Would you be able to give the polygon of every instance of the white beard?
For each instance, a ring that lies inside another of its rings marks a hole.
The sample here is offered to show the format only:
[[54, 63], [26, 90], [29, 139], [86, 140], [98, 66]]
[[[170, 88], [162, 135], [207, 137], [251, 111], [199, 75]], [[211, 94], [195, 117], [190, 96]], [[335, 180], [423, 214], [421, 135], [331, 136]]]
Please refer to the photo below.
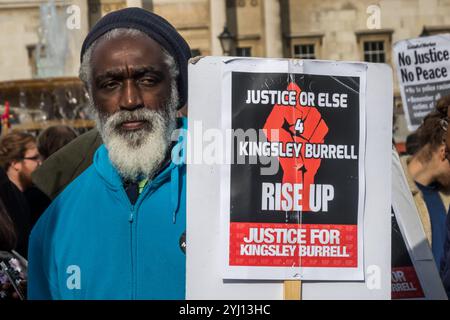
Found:
[[[94, 107], [97, 126], [104, 143], [108, 151], [109, 157], [112, 163], [118, 171], [122, 178], [126, 181], [138, 182], [139, 179], [146, 178], [151, 179], [164, 162], [171, 143], [171, 137], [172, 133], [176, 128], [176, 111], [178, 103], [178, 94], [176, 85], [172, 83], [171, 97], [163, 108], [158, 111], [151, 110], [147, 108], [140, 108], [133, 111], [119, 111], [111, 115], [105, 115], [99, 112], [98, 108]], [[135, 131], [126, 131], [121, 128], [121, 124], [125, 121], [131, 121], [144, 120], [147, 122], [143, 128]]]

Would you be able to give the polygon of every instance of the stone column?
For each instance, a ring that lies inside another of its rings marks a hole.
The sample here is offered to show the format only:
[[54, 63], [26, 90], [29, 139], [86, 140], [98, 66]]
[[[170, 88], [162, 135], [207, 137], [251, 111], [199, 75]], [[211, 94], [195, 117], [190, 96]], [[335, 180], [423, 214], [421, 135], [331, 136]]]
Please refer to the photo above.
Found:
[[138, 7], [142, 8], [142, 0], [126, 0], [126, 3], [127, 7]]
[[210, 10], [210, 25], [211, 47], [211, 55], [223, 55], [222, 49], [218, 37], [223, 30], [226, 23], [226, 0], [209, 0]]
[[282, 37], [281, 26], [281, 21], [280, 0], [266, 0], [263, 2], [264, 10], [264, 41], [266, 57], [279, 58], [283, 57]]

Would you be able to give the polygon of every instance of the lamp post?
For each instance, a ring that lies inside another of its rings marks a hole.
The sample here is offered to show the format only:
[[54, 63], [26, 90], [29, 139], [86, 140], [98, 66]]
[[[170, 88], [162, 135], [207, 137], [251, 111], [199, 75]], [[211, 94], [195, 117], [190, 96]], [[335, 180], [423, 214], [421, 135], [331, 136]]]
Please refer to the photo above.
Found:
[[222, 32], [218, 37], [218, 38], [220, 41], [220, 42], [222, 49], [224, 55], [227, 56], [231, 55], [233, 45], [234, 41], [234, 35], [228, 30], [227, 26], [224, 26], [224, 28]]

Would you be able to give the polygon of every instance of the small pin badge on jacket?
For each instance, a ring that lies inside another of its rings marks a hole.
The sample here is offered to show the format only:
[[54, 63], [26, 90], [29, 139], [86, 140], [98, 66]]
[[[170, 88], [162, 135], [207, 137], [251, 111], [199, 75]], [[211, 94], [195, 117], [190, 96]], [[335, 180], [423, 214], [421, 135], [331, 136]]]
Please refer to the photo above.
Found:
[[182, 234], [179, 240], [179, 244], [181, 249], [184, 254], [186, 254], [186, 232], [182, 232], [184, 233]]

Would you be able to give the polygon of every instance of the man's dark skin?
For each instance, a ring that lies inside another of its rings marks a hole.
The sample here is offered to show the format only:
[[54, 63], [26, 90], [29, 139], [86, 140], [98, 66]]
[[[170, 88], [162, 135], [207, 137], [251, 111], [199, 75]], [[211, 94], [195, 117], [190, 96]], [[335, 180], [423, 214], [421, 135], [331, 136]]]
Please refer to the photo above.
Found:
[[[123, 36], [108, 41], [102, 40], [94, 49], [91, 60], [93, 68], [93, 84], [92, 90], [93, 100], [100, 112], [111, 115], [120, 110], [127, 110], [132, 111], [143, 107], [153, 110], [162, 110], [170, 96], [170, 88], [171, 80], [168, 67], [164, 60], [164, 54], [159, 44], [149, 37], [144, 35], [140, 35], [135, 37]], [[125, 131], [138, 130], [149, 124], [135, 121], [122, 124], [121, 129]]]

